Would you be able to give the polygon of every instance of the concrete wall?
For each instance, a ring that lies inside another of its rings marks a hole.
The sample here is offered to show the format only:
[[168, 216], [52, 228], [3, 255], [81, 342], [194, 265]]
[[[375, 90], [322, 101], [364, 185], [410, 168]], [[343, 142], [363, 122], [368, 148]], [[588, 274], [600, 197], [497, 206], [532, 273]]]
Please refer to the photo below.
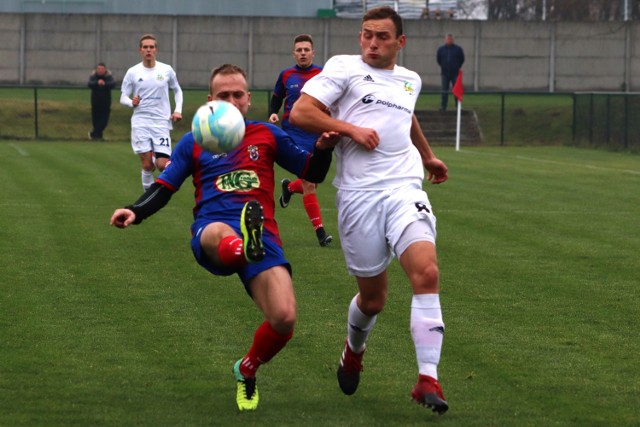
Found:
[[[182, 87], [206, 87], [211, 68], [225, 62], [236, 63], [247, 70], [251, 87], [255, 89], [271, 89], [280, 70], [293, 64], [291, 53], [293, 36], [304, 32], [314, 35], [317, 64], [322, 65], [332, 54], [359, 53], [357, 38], [360, 20], [337, 19], [211, 16], [51, 14], [0, 14], [0, 84], [84, 85], [95, 62], [105, 61], [120, 82], [128, 67], [140, 61], [137, 42], [143, 33], [154, 33], [160, 42], [158, 59], [175, 67]], [[640, 28], [636, 22], [619, 23], [578, 23], [405, 20], [405, 32], [408, 37], [407, 47], [400, 54], [399, 63], [420, 73], [425, 91], [439, 88], [439, 69], [435, 61], [435, 51], [442, 43], [444, 33], [452, 32], [465, 51], [464, 82], [467, 91], [513, 90], [551, 91], [634, 91], [640, 86], [640, 46], [635, 42], [640, 35]]]

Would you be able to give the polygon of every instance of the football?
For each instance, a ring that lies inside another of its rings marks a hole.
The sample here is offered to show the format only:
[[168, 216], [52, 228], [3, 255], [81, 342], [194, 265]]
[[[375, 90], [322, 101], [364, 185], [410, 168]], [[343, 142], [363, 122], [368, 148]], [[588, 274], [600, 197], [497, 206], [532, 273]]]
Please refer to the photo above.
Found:
[[215, 100], [207, 103], [200, 107], [195, 114], [192, 123], [192, 134], [197, 144], [207, 151], [219, 154], [228, 152], [239, 146], [245, 134], [245, 122], [242, 114], [234, 105], [225, 101]]

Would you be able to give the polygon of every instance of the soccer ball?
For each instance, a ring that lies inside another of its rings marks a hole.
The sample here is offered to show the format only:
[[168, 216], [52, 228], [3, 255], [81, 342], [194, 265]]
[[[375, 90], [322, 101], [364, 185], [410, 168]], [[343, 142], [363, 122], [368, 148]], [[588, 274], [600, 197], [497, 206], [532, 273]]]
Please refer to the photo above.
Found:
[[234, 149], [241, 143], [245, 133], [245, 123], [243, 115], [235, 106], [228, 102], [219, 100], [215, 100], [207, 103], [200, 107], [195, 114], [192, 123], [192, 134], [197, 144], [207, 151], [219, 154], [228, 152]]

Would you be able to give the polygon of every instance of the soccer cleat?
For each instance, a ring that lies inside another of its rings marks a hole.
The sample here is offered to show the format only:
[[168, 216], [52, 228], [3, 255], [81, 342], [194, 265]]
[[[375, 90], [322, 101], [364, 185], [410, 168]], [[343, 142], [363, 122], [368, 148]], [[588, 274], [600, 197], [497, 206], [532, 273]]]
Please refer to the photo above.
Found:
[[364, 352], [358, 353], [353, 352], [350, 348], [347, 340], [342, 354], [337, 372], [337, 376], [339, 385], [344, 394], [351, 395], [355, 393], [359, 384], [360, 373], [363, 369], [362, 364], [362, 360]]
[[333, 238], [331, 235], [327, 234], [323, 227], [319, 227], [316, 231], [316, 233], [320, 246], [325, 247], [329, 245], [333, 240]]
[[282, 208], [286, 208], [288, 205], [290, 201], [292, 194], [293, 194], [289, 189], [290, 180], [289, 180], [285, 178], [281, 180], [282, 193], [279, 199], [279, 202]]
[[259, 402], [259, 395], [255, 377], [249, 378], [245, 378], [240, 372], [240, 365], [243, 359], [240, 359], [234, 364], [233, 371], [237, 384], [237, 394], [236, 398], [239, 411], [249, 410], [256, 410]]
[[259, 202], [253, 200], [246, 203], [242, 210], [241, 219], [241, 229], [243, 237], [243, 243], [244, 255], [248, 262], [258, 262], [262, 260], [266, 253], [262, 242], [263, 214], [263, 209]]
[[432, 377], [424, 375], [419, 375], [418, 383], [414, 387], [411, 393], [412, 399], [419, 404], [431, 409], [441, 415], [445, 413], [448, 409], [448, 404], [445, 399], [440, 385], [438, 381]]

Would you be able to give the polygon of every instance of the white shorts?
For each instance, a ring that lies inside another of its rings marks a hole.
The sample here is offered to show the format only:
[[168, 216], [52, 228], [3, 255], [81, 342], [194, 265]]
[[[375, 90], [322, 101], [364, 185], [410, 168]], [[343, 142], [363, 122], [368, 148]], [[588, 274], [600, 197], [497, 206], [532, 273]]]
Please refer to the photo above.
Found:
[[349, 274], [360, 277], [372, 277], [384, 271], [396, 255], [394, 250], [405, 230], [412, 222], [423, 221], [425, 226], [420, 227], [422, 236], [411, 235], [412, 242], [420, 240], [436, 243], [436, 218], [432, 210], [427, 194], [420, 188], [409, 186], [382, 191], [363, 191], [337, 190], [336, 201], [338, 213], [338, 222], [341, 244]]
[[170, 129], [157, 127], [134, 127], [131, 131], [131, 143], [133, 151], [137, 154], [139, 154], [151, 151], [154, 153], [162, 153], [168, 156], [171, 156], [171, 144]]

